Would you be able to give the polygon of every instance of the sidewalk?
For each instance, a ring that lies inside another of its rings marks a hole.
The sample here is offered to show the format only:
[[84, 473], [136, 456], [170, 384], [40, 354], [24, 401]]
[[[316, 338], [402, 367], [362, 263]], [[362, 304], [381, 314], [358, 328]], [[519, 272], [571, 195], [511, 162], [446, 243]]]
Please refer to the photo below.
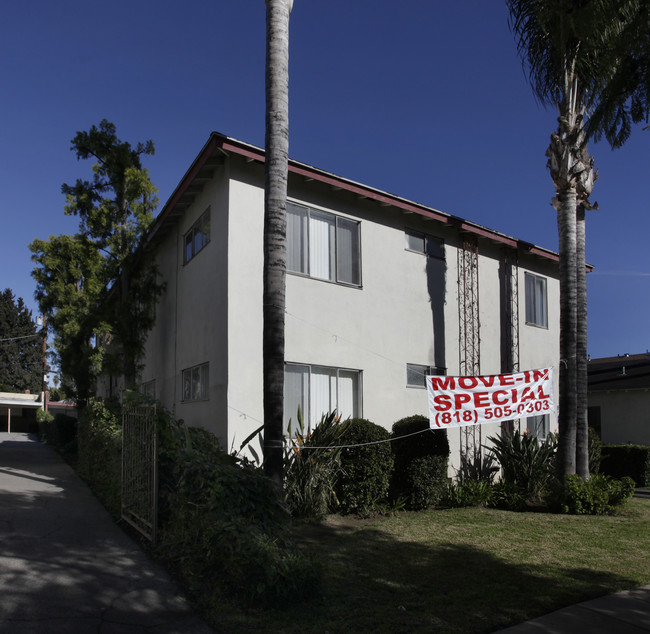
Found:
[[52, 448], [42, 444], [27, 434], [0, 433], [0, 631], [15, 634], [72, 634], [94, 632], [105, 634], [152, 632], [163, 634], [207, 634], [214, 631], [195, 615], [175, 584], [161, 567], [151, 561], [141, 548], [122, 531], [86, 486]]
[[650, 585], [640, 588], [599, 598], [568, 607], [538, 618], [500, 631], [499, 634], [575, 634], [579, 633], [598, 634], [640, 634], [650, 631]]

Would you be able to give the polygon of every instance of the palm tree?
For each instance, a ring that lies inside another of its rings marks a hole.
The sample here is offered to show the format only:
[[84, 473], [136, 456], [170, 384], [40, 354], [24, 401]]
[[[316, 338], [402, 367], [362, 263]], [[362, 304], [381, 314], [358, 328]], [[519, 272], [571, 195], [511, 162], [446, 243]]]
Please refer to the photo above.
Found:
[[547, 154], [549, 168], [556, 192], [553, 202], [557, 214], [560, 262], [560, 370], [558, 470], [561, 477], [577, 472], [583, 477], [588, 477], [588, 459], [586, 405], [586, 288], [584, 238], [584, 212], [598, 207], [589, 201], [596, 175], [593, 158], [588, 154], [585, 127], [587, 111], [599, 103], [619, 65], [620, 58], [614, 54], [620, 42], [620, 36], [629, 26], [638, 7], [638, 0], [506, 0], [510, 15], [510, 25], [517, 38], [518, 51], [528, 70], [533, 91], [542, 104], [558, 107], [558, 131], [553, 132]]
[[264, 240], [263, 340], [264, 460], [266, 473], [278, 486], [282, 487], [283, 471], [283, 417], [285, 294], [286, 256], [286, 205], [288, 170], [288, 108], [289, 16], [294, 0], [266, 0], [266, 98]]

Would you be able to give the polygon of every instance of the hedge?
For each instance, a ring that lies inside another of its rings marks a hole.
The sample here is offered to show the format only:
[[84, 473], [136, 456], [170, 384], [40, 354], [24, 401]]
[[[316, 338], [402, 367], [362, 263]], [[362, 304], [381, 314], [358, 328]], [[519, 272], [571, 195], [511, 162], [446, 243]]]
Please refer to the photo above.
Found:
[[606, 474], [618, 479], [627, 476], [631, 477], [635, 482], [637, 486], [650, 486], [650, 447], [639, 445], [628, 444], [626, 445], [603, 445], [600, 467], [600, 473]]
[[394, 440], [391, 444], [395, 459], [391, 496], [395, 499], [403, 498], [410, 509], [419, 510], [438, 503], [446, 489], [449, 449], [449, 445], [446, 432], [442, 430], [430, 430], [428, 418], [421, 415], [415, 415], [400, 420], [393, 425], [391, 436]]

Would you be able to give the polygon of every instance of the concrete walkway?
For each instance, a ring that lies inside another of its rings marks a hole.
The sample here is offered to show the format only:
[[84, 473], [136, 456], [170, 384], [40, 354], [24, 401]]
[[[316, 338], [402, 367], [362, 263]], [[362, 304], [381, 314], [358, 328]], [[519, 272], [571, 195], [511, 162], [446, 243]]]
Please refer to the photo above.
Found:
[[15, 634], [75, 634], [79, 633], [126, 634], [146, 632], [165, 634], [207, 634], [214, 631], [195, 615], [175, 584], [161, 567], [152, 562], [136, 543], [125, 534], [85, 485], [51, 447], [42, 444], [28, 434], [0, 433], [0, 632]]

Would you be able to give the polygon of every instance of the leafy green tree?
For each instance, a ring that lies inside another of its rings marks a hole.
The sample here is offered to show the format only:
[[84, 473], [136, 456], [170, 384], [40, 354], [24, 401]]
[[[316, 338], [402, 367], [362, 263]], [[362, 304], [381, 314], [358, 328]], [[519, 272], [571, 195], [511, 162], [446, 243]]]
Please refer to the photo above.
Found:
[[43, 372], [42, 347], [42, 339], [32, 318], [31, 312], [25, 305], [22, 298], [16, 299], [11, 289], [6, 288], [0, 295], [0, 391], [15, 392], [22, 392], [27, 389], [32, 393], [40, 393], [42, 386]]
[[66, 197], [65, 214], [79, 216], [79, 232], [74, 235], [50, 236], [49, 240], [34, 240], [30, 247], [37, 266], [33, 273], [37, 283], [37, 298], [55, 334], [55, 342], [66, 389], [73, 387], [82, 403], [93, 393], [95, 377], [101, 372], [123, 374], [127, 385], [132, 385], [135, 380], [147, 333], [153, 324], [155, 303], [162, 288], [156, 279], [156, 271], [143, 249], [143, 238], [153, 219], [153, 212], [158, 202], [155, 189], [141, 163], [141, 156], [154, 154], [153, 142], [139, 143], [134, 147], [118, 138], [113, 124], [104, 119], [98, 126], [92, 126], [88, 132], [78, 132], [71, 142], [78, 159], [94, 159], [91, 180], [78, 179], [74, 185], [63, 184], [62, 190]]
[[289, 19], [293, 0], [266, 0], [266, 99], [264, 235], [263, 345], [264, 455], [266, 473], [281, 488], [283, 477], [283, 402], [285, 337], [284, 330], [286, 259], [286, 199], [287, 195], [289, 130], [288, 107]]
[[[585, 211], [598, 208], [589, 201], [597, 174], [587, 148], [587, 121], [589, 112], [599, 112], [592, 134], [605, 132], [609, 138], [623, 138], [629, 118], [616, 119], [626, 113], [626, 105], [636, 94], [633, 84], [627, 84], [626, 92], [617, 94], [612, 83], [614, 78], [626, 75], [621, 63], [630, 33], [639, 17], [642, 3], [637, 0], [507, 0], [511, 27], [517, 38], [519, 55], [527, 66], [532, 89], [542, 104], [558, 108], [558, 130], [553, 133], [547, 153], [548, 163], [556, 194], [552, 202], [557, 212], [560, 262], [560, 409], [559, 418], [558, 469], [561, 476], [577, 473], [588, 479], [588, 435], [586, 409], [587, 302], [585, 267]], [[633, 111], [629, 116], [638, 121], [642, 108]], [[647, 16], [642, 30], [647, 31]]]

